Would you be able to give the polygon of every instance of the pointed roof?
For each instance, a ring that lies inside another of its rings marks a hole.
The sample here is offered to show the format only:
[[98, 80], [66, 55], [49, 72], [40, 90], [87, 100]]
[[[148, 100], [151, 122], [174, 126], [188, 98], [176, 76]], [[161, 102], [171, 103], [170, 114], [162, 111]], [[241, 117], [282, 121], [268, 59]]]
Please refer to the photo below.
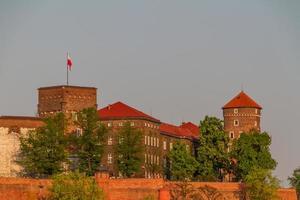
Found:
[[[196, 131], [191, 131], [190, 129], [179, 126], [174, 125], [166, 123], [161, 123], [160, 128], [160, 132], [164, 134], [169, 135], [176, 137], [183, 138], [195, 139], [199, 138], [199, 129]], [[197, 126], [193, 124], [193, 125], [197, 127]]]
[[226, 104], [223, 107], [223, 109], [234, 108], [255, 108], [262, 109], [262, 107], [257, 103], [249, 96], [243, 91], [241, 91], [241, 92]]
[[198, 137], [199, 135], [200, 130], [199, 126], [198, 126], [195, 124], [191, 122], [183, 122], [181, 126], [180, 124], [180, 128], [182, 128], [190, 130], [193, 134], [194, 135]]
[[142, 119], [151, 121], [155, 122], [160, 123], [160, 121], [151, 116], [144, 113], [119, 101], [113, 104], [111, 104], [97, 111], [100, 118], [100, 120], [104, 120], [121, 119]]

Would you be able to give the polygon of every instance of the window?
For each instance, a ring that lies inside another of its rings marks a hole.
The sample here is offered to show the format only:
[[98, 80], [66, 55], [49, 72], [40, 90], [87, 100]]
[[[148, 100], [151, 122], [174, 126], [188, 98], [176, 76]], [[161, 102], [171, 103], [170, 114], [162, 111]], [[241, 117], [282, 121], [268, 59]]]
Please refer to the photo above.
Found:
[[135, 125], [133, 121], [132, 123], [131, 121], [130, 126], [134, 126]]
[[234, 110], [235, 115], [236, 114], [238, 113], [238, 109], [236, 107]]
[[153, 140], [153, 146], [156, 147], [156, 137], [154, 137]]
[[255, 113], [258, 114], [258, 109], [255, 109]]
[[143, 162], [147, 163], [147, 154], [145, 154], [145, 161]]
[[239, 126], [239, 121], [238, 120], [234, 120], [234, 126]]
[[230, 133], [230, 138], [233, 139], [234, 137], [234, 132], [232, 130]]
[[76, 136], [78, 137], [82, 135], [82, 129], [78, 128], [76, 128]]
[[159, 138], [157, 138], [157, 147], [159, 147]]
[[150, 145], [153, 146], [153, 137], [150, 137], [150, 143], [151, 141]]
[[108, 164], [112, 164], [112, 154], [110, 153], [108, 154], [108, 158], [107, 162]]
[[108, 139], [108, 145], [112, 145], [113, 142], [112, 137], [113, 136], [109, 136]]
[[120, 121], [119, 126], [123, 126], [123, 123], [121, 122]]
[[167, 146], [166, 141], [163, 141], [163, 149], [166, 150]]
[[158, 155], [157, 158], [157, 163], [159, 166], [159, 160], [160, 160]]
[[109, 127], [113, 126], [112, 125], [112, 123], [110, 122], [106, 125]]
[[170, 150], [172, 150], [173, 146], [172, 142], [170, 142]]
[[148, 145], [150, 145], [150, 136], [148, 136]]
[[254, 126], [257, 126], [257, 121], [255, 121], [254, 124]]
[[153, 164], [153, 155], [151, 153], [151, 164]]
[[124, 138], [120, 137], [119, 140], [119, 144], [122, 144], [124, 140]]
[[147, 136], [145, 134], [144, 138], [145, 136], [145, 146], [147, 143]]
[[186, 145], [186, 151], [190, 152], [189, 151], [190, 149], [189, 145]]

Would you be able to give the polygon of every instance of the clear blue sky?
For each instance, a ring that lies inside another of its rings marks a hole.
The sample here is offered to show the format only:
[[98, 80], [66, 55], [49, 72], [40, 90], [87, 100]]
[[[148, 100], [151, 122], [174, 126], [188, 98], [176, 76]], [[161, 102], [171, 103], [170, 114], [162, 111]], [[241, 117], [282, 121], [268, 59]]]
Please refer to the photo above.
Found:
[[275, 174], [284, 181], [300, 163], [300, 133], [298, 124], [300, 119], [300, 95], [299, 91], [300, 77], [300, 0], [186, 0], [153, 0], [149, 1], [137, 0], [120, 1], [38, 0], [0, 0], [0, 88], [1, 94], [0, 115], [35, 115], [37, 100], [36, 90], [38, 87], [65, 83], [66, 72], [66, 52], [70, 51], [75, 66], [69, 77], [71, 84], [97, 87], [99, 91], [99, 103], [101, 107], [120, 100], [146, 112], [166, 122], [178, 124], [182, 121], [191, 121], [198, 124], [205, 115], [214, 115], [222, 118], [221, 107], [244, 86], [244, 90], [263, 106], [262, 128], [270, 133], [273, 139], [272, 152], [278, 163]]

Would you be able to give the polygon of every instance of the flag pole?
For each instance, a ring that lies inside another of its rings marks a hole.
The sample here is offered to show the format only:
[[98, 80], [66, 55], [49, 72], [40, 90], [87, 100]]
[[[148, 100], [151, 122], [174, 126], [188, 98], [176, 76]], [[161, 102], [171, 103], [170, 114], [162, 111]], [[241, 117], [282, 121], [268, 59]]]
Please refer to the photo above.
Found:
[[67, 60], [66, 64], [67, 64], [66, 68], [67, 72], [67, 85], [69, 85], [69, 81], [68, 78], [69, 80], [68, 73], [69, 69], [68, 68], [68, 52], [67, 55]]

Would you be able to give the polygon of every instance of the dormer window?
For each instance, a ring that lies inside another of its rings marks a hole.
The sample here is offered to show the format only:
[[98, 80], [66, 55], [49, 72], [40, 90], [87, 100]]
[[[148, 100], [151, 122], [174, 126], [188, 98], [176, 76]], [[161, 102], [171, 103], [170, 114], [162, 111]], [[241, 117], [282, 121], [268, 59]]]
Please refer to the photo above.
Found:
[[239, 121], [238, 120], [234, 120], [234, 126], [239, 126]]
[[234, 114], [237, 114], [238, 113], [238, 109], [236, 107], [234, 110]]

